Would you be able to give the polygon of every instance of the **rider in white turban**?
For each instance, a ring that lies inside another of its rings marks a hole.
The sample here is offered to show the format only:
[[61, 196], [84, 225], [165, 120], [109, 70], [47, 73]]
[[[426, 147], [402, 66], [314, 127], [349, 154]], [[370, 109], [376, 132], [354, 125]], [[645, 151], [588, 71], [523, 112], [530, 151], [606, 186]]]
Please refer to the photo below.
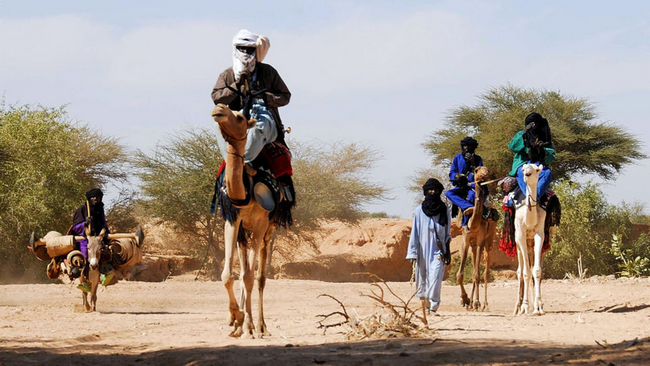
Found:
[[[258, 121], [256, 127], [249, 129], [245, 155], [245, 162], [250, 162], [255, 159], [265, 145], [277, 140], [284, 144], [284, 129], [278, 111], [278, 107], [288, 104], [291, 94], [276, 70], [271, 66], [262, 62], [270, 47], [270, 43], [267, 37], [255, 34], [245, 29], [240, 31], [233, 37], [233, 66], [225, 70], [221, 73], [211, 94], [213, 102], [226, 104], [232, 110], [240, 111]], [[241, 94], [243, 89], [244, 93], [266, 91], [253, 99], [251, 105], [244, 105], [244, 99]], [[225, 155], [225, 145], [220, 144], [224, 157]]]

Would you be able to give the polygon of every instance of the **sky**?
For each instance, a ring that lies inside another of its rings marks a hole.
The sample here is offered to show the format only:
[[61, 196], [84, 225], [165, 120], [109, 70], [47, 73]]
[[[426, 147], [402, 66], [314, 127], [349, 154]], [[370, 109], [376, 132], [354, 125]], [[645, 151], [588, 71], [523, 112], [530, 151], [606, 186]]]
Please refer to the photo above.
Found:
[[[596, 108], [599, 122], [618, 124], [643, 142], [643, 153], [650, 154], [650, 1], [568, 1], [297, 1], [92, 1], [0, 0], [0, 92], [6, 104], [65, 106], [70, 118], [115, 138], [130, 148], [149, 152], [175, 133], [191, 127], [212, 127], [210, 93], [220, 72], [232, 65], [232, 36], [242, 28], [268, 37], [272, 45], [264, 61], [276, 68], [292, 93], [291, 103], [279, 110], [285, 124], [293, 129], [288, 142], [359, 143], [376, 151], [379, 159], [369, 174], [369, 179], [388, 188], [391, 199], [366, 206], [368, 211], [410, 218], [419, 195], [406, 190], [416, 172], [433, 164], [422, 145], [428, 137], [444, 127], [445, 119], [454, 108], [477, 105], [479, 95], [494, 87], [508, 84], [529, 89], [552, 90], [590, 101]], [[625, 168], [614, 182], [600, 182], [610, 204], [633, 203], [650, 204], [650, 198], [638, 186], [650, 180], [650, 162], [646, 159]]]

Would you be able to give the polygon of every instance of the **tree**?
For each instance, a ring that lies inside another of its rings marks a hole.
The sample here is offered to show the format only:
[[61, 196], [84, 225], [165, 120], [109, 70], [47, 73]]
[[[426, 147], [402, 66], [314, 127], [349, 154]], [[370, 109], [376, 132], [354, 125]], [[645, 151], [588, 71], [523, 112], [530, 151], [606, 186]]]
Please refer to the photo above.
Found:
[[54, 108], [23, 106], [7, 106], [0, 102], [0, 146], [4, 154], [0, 182], [0, 281], [5, 281], [18, 276], [33, 279], [45, 278], [44, 263], [40, 263], [26, 250], [29, 234], [33, 231], [42, 235], [51, 230], [65, 233], [71, 224], [73, 212], [85, 199], [84, 192], [93, 187], [104, 187], [107, 183], [124, 179], [125, 175], [121, 165], [126, 161], [124, 149], [115, 139], [104, 136], [84, 125], [76, 125], [70, 122], [64, 107]]
[[479, 141], [478, 154], [482, 156], [485, 165], [498, 177], [507, 175], [511, 168], [513, 154], [508, 147], [509, 142], [516, 132], [524, 128], [523, 121], [529, 113], [534, 111], [543, 115], [549, 122], [557, 158], [551, 165], [554, 179], [569, 178], [577, 174], [595, 174], [605, 179], [614, 179], [624, 166], [646, 157], [641, 151], [641, 142], [623, 128], [612, 123], [598, 122], [595, 107], [588, 100], [573, 97], [554, 91], [527, 89], [507, 85], [494, 88], [479, 96], [480, 103], [473, 107], [463, 106], [452, 110], [446, 120], [446, 127], [430, 135], [423, 145], [432, 156], [435, 164], [449, 165], [454, 155], [460, 152], [459, 141], [466, 136], [472, 136]]
[[[169, 139], [150, 156], [142, 152], [138, 152], [134, 163], [139, 169], [144, 208], [148, 214], [173, 224], [178, 231], [193, 239], [190, 248], [193, 255], [198, 255], [207, 244], [216, 250], [216, 270], [223, 258], [223, 220], [209, 213], [210, 201], [214, 188], [215, 175], [222, 160], [214, 132], [204, 129], [190, 129]], [[321, 220], [341, 220], [351, 223], [356, 222], [364, 216], [363, 204], [382, 197], [386, 193], [386, 189], [369, 181], [366, 174], [376, 160], [378, 155], [369, 148], [352, 143], [313, 144], [292, 142], [293, 177], [298, 204], [293, 211], [294, 225], [287, 230], [278, 230], [278, 235], [290, 236], [294, 245], [290, 248], [277, 248], [281, 255], [289, 256], [295, 247], [311, 239], [310, 233], [319, 226]]]
[[141, 182], [140, 187], [143, 197], [141, 201], [145, 214], [171, 224], [181, 236], [187, 238], [190, 244], [187, 250], [197, 257], [206, 247], [215, 249], [217, 262], [223, 260], [223, 244], [220, 239], [223, 225], [216, 220], [217, 216], [210, 213], [210, 202], [214, 191], [215, 177], [222, 159], [219, 151], [215, 134], [207, 129], [197, 128], [190, 128], [168, 138], [162, 144], [157, 146], [152, 154], [148, 155], [141, 151], [137, 151], [134, 161]]
[[350, 223], [356, 222], [365, 215], [363, 205], [376, 200], [381, 200], [387, 192], [386, 188], [371, 182], [368, 178], [368, 173], [379, 157], [377, 152], [365, 146], [354, 143], [306, 143], [292, 142], [294, 181], [298, 203], [294, 215], [298, 230], [312, 230], [318, 226], [320, 220], [338, 220]]

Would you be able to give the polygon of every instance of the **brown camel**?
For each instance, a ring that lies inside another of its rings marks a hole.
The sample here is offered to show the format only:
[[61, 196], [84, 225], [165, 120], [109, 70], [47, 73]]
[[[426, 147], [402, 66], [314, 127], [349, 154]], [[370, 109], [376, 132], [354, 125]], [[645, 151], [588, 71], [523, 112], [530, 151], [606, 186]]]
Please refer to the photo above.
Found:
[[[271, 239], [275, 229], [275, 222], [269, 218], [269, 212], [263, 209], [253, 197], [244, 205], [238, 205], [238, 202], [244, 202], [247, 198], [244, 180], [256, 174], [255, 170], [245, 165], [244, 160], [244, 155], [248, 129], [256, 125], [256, 119], [247, 120], [241, 113], [230, 110], [225, 104], [219, 104], [212, 110], [212, 116], [219, 125], [222, 135], [228, 144], [224, 179], [227, 195], [238, 210], [237, 216], [230, 220], [226, 220], [224, 232], [225, 240], [225, 261], [222, 276], [222, 280], [229, 296], [229, 324], [235, 327], [230, 335], [234, 337], [254, 337], [253, 330], [251, 295], [254, 283], [253, 275], [258, 261], [256, 278], [258, 282], [259, 299], [258, 308], [258, 321], [256, 331], [259, 336], [270, 335], [264, 320], [263, 311], [263, 295], [266, 279], [266, 267]], [[241, 270], [241, 305], [237, 303], [233, 289], [234, 279], [232, 270], [235, 247], [238, 252]], [[252, 238], [248, 244], [238, 243], [240, 223], [243, 229], [252, 231]], [[247, 176], [243, 175], [246, 169]], [[243, 313], [240, 308], [244, 309]]]
[[[487, 292], [489, 273], [489, 254], [496, 231], [496, 221], [489, 219], [487, 220], [483, 219], [485, 194], [479, 185], [480, 182], [484, 182], [488, 179], [489, 171], [486, 167], [480, 166], [475, 169], [474, 174], [476, 185], [475, 192], [476, 192], [472, 216], [469, 219], [467, 227], [463, 231], [463, 239], [461, 251], [460, 266], [456, 277], [461, 289], [461, 305], [465, 306], [469, 310], [484, 310], [488, 305], [487, 296]], [[473, 279], [473, 283], [471, 296], [473, 303], [471, 304], [464, 287], [464, 277], [463, 273], [469, 247], [472, 247]], [[484, 297], [484, 301], [482, 305], [479, 300], [480, 274], [479, 267], [483, 251], [485, 254], [485, 260], [484, 283], [485, 288]]]

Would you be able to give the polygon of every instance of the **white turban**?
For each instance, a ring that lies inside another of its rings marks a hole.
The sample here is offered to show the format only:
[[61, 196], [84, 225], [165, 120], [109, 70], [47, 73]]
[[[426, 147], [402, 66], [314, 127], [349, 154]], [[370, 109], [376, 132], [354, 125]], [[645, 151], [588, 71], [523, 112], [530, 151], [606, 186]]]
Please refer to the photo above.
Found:
[[[242, 74], [251, 74], [253, 71], [257, 62], [262, 62], [270, 47], [270, 43], [267, 37], [255, 34], [247, 30], [243, 29], [236, 34], [233, 39], [233, 70], [236, 78], [238, 81]], [[245, 53], [238, 50], [236, 46], [255, 47], [256, 51], [251, 55]]]

